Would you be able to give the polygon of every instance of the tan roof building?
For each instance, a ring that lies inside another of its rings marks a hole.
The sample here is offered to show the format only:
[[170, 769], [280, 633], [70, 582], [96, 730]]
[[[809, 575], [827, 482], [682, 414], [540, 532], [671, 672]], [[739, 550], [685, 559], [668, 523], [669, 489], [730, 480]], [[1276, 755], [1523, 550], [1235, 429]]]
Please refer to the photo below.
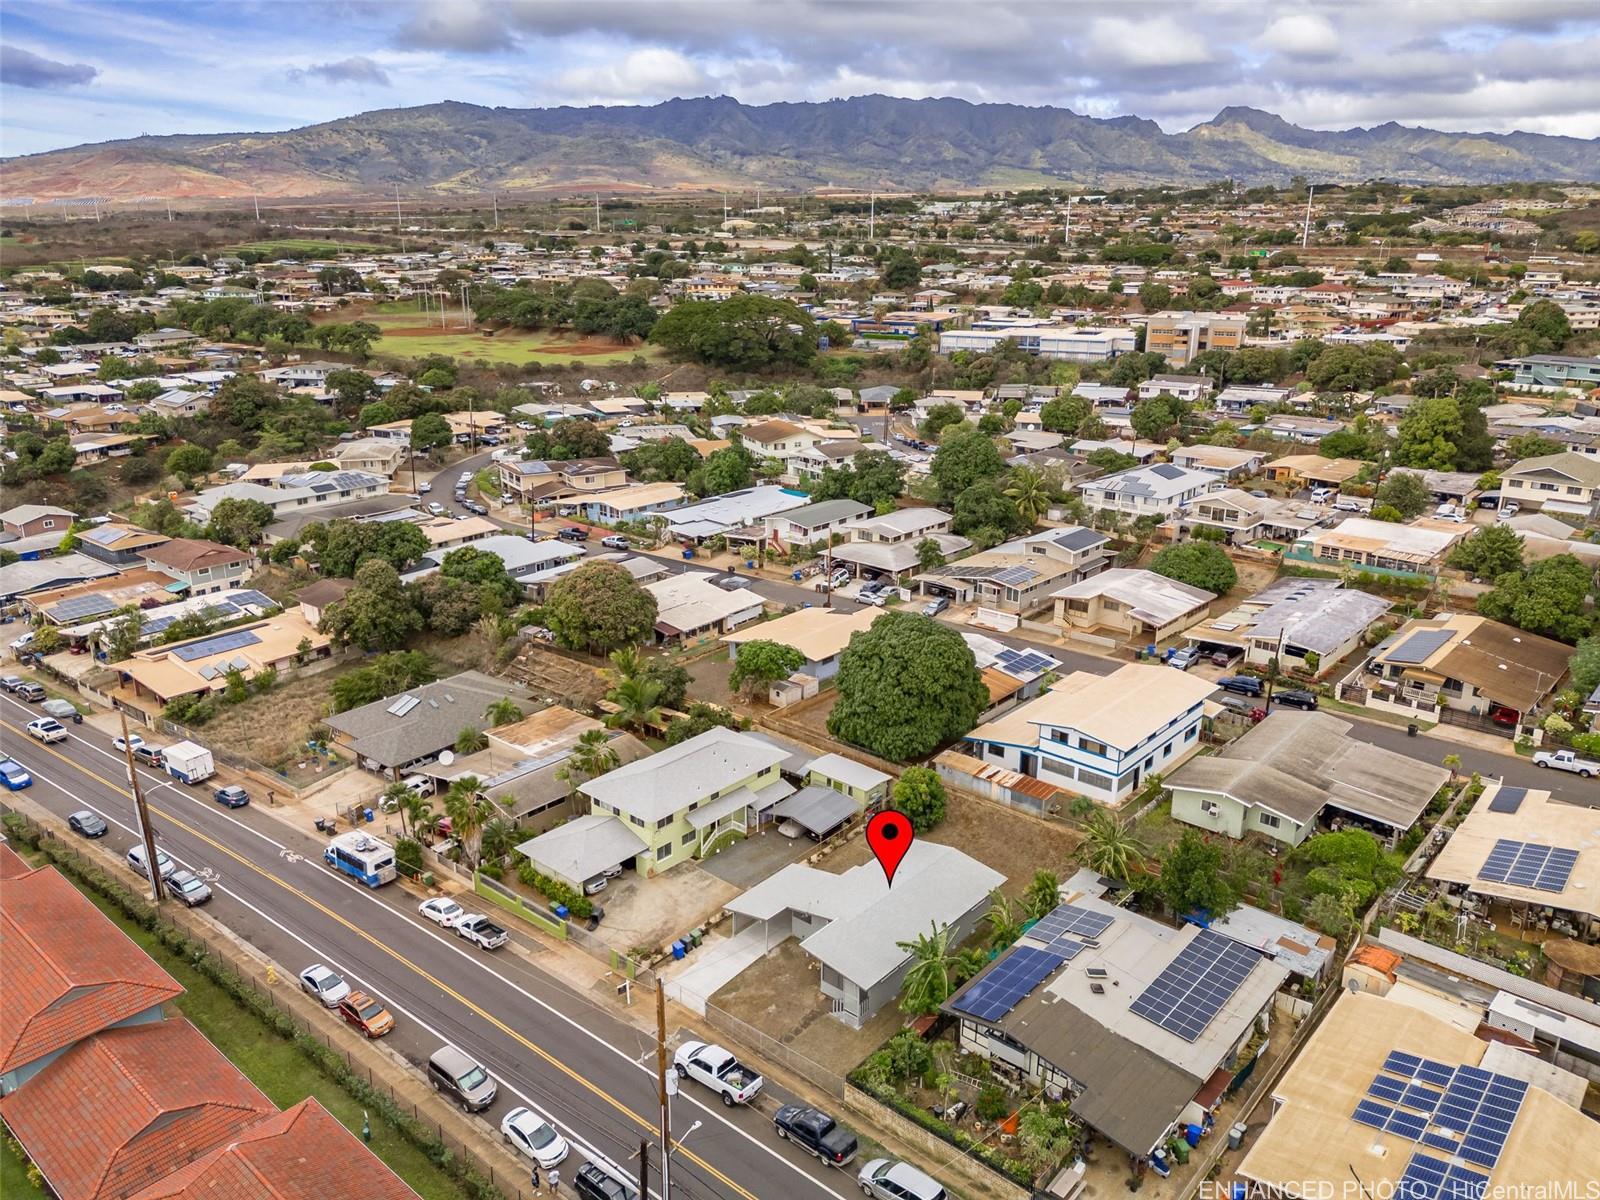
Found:
[[140, 707], [162, 707], [178, 696], [224, 690], [230, 670], [238, 670], [247, 680], [270, 667], [286, 673], [294, 668], [302, 641], [309, 643], [309, 657], [324, 658], [331, 654], [331, 639], [308, 622], [298, 607], [261, 621], [182, 642], [150, 647], [110, 666], [122, 676], [124, 685], [115, 695]]
[[884, 610], [866, 606], [849, 611], [821, 607], [799, 609], [771, 621], [737, 630], [721, 638], [736, 653], [739, 646], [751, 641], [771, 641], [794, 648], [806, 657], [806, 665], [801, 670], [818, 678], [827, 678], [836, 672], [838, 658], [854, 635], [871, 627]]
[[1371, 656], [1379, 671], [1365, 675], [1369, 705], [1398, 704], [1402, 708], [1435, 708], [1441, 696], [1449, 708], [1484, 716], [1500, 706], [1520, 715], [1529, 712], [1554, 690], [1565, 675], [1572, 650], [1565, 644], [1472, 614], [1457, 614], [1441, 619], [1409, 621]]
[[1353, 459], [1330, 459], [1319, 454], [1298, 454], [1285, 456], [1266, 463], [1264, 469], [1268, 480], [1314, 484], [1336, 488], [1357, 475], [1367, 463]]

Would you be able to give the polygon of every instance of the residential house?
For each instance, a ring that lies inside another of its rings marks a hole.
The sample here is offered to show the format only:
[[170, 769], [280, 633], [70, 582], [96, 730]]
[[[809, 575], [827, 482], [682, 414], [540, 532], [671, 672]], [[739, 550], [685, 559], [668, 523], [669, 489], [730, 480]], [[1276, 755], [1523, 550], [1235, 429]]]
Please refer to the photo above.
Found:
[[141, 562], [141, 551], [162, 545], [171, 540], [164, 535], [131, 525], [109, 523], [84, 530], [78, 536], [77, 552], [112, 566], [125, 568]]
[[200, 539], [176, 538], [161, 541], [138, 550], [137, 554], [151, 569], [167, 575], [175, 582], [167, 590], [194, 595], [208, 594], [242, 586], [252, 572], [255, 558], [250, 552], [219, 543]]
[[1268, 481], [1285, 483], [1295, 488], [1314, 486], [1328, 487], [1336, 491], [1346, 482], [1354, 478], [1369, 464], [1353, 459], [1330, 459], [1318, 454], [1299, 454], [1285, 456], [1266, 462], [1264, 469]]
[[313, 511], [320, 514], [312, 519], [330, 519], [326, 510], [365, 498], [387, 497], [391, 484], [387, 477], [366, 472], [337, 470], [289, 472], [262, 483], [250, 482], [229, 483], [198, 492], [185, 511], [199, 523], [204, 524], [217, 504], [226, 499], [245, 499], [258, 501], [273, 509], [275, 517], [284, 517], [299, 511]]
[[528, 460], [510, 458], [499, 462], [498, 471], [502, 491], [517, 498], [520, 503], [538, 503], [574, 497], [596, 495], [625, 487], [628, 482], [627, 472], [615, 460], [608, 458], [562, 461]]
[[1168, 518], [1206, 493], [1220, 489], [1224, 485], [1215, 474], [1164, 463], [1146, 467], [1137, 467], [1084, 483], [1078, 488], [1084, 502], [1092, 508], [1136, 517], [1151, 515]]
[[198, 638], [144, 648], [108, 667], [120, 676], [120, 685], [112, 694], [117, 707], [151, 724], [161, 709], [178, 697], [222, 692], [235, 671], [248, 681], [268, 669], [287, 676], [305, 663], [332, 657], [331, 639], [308, 623], [298, 608], [262, 620]]
[[341, 443], [332, 452], [332, 459], [341, 470], [362, 472], [392, 479], [409, 457], [408, 448], [391, 440], [372, 438], [363, 438]]
[[948, 928], [952, 946], [971, 936], [990, 904], [989, 894], [1004, 882], [1004, 876], [953, 847], [917, 840], [897, 868], [892, 888], [876, 861], [861, 864], [837, 874], [802, 863], [791, 863], [725, 905], [733, 917], [734, 939], [750, 943], [763, 954], [792, 937], [799, 939], [801, 950], [818, 965], [818, 989], [831, 1000], [830, 1015], [857, 1030], [896, 999], [913, 958], [903, 947], [928, 931], [929, 924]]
[[1137, 394], [1140, 400], [1151, 399], [1163, 394], [1169, 395], [1190, 404], [1199, 404], [1211, 394], [1212, 382], [1205, 376], [1158, 374], [1138, 385]]
[[573, 838], [557, 829], [522, 844], [518, 850], [537, 866], [561, 867], [561, 877], [581, 882], [630, 859], [640, 876], [649, 877], [701, 857], [760, 824], [764, 813], [795, 790], [780, 777], [779, 764], [788, 756], [782, 749], [740, 732], [719, 727], [579, 785], [577, 791], [591, 802], [588, 818], [581, 830], [586, 845], [603, 849], [603, 859], [556, 860], [550, 851], [564, 855]]
[[530, 705], [533, 695], [520, 685], [476, 671], [465, 671], [443, 680], [420, 686], [326, 718], [334, 743], [353, 756], [363, 768], [397, 780], [402, 773], [451, 749], [464, 728], [479, 732], [489, 727], [488, 707], [506, 698], [522, 706]]
[[1182, 367], [1200, 354], [1210, 350], [1237, 351], [1244, 346], [1247, 322], [1244, 317], [1207, 312], [1178, 312], [1168, 311], [1151, 315], [1145, 322], [1145, 351], [1163, 355], [1171, 366]]
[[1495, 364], [1497, 369], [1514, 371], [1510, 387], [1521, 390], [1553, 391], [1566, 390], [1588, 391], [1600, 386], [1600, 357], [1581, 357], [1546, 354], [1504, 360]]
[[1556, 691], [1567, 670], [1571, 646], [1472, 614], [1456, 613], [1444, 617], [1409, 621], [1375, 649], [1359, 675], [1352, 675], [1340, 692], [1367, 706], [1409, 717], [1419, 712], [1432, 719], [1438, 709], [1484, 719], [1475, 723], [1487, 731], [1511, 735], [1547, 697]]
[[817, 482], [826, 470], [850, 464], [865, 447], [861, 440], [843, 440], [821, 441], [807, 449], [795, 453], [789, 460], [789, 471], [797, 482], [809, 484]]
[[810, 499], [803, 493], [792, 489], [770, 485], [757, 486], [712, 497], [665, 513], [671, 537], [685, 544], [698, 544], [714, 537], [725, 536], [748, 526], [759, 525], [767, 516], [806, 506]]
[[831, 549], [832, 561], [849, 569], [858, 576], [865, 572], [900, 579], [920, 567], [918, 548], [924, 540], [931, 542], [947, 560], [970, 548], [972, 544], [968, 538], [950, 532], [954, 516], [934, 507], [899, 508], [882, 516], [868, 516], [845, 522], [841, 528], [852, 539]]
[[775, 461], [783, 466], [785, 475], [791, 475], [790, 466], [791, 460], [826, 439], [820, 434], [785, 420], [775, 418], [743, 426], [740, 431], [743, 446], [759, 459]]
[[1162, 666], [1129, 664], [1104, 677], [1079, 670], [1058, 681], [1049, 692], [964, 735], [975, 758], [1042, 780], [1062, 790], [1116, 806], [1135, 794], [1152, 774], [1168, 774], [1197, 751], [1204, 699], [1216, 689], [1213, 682]]
[[724, 589], [712, 583], [701, 573], [681, 573], [647, 584], [644, 589], [657, 599], [658, 609], [655, 632], [660, 641], [685, 644], [694, 639], [729, 633], [741, 625], [759, 619], [764, 607], [764, 599], [752, 589]]
[[921, 594], [946, 597], [960, 603], [971, 603], [989, 611], [1025, 616], [1046, 606], [1055, 589], [1102, 572], [1112, 557], [1104, 548], [1108, 541], [1106, 535], [1082, 527], [1072, 526], [1043, 531], [923, 572], [914, 577]]
[[[559, 565], [576, 561], [584, 556], [584, 546], [553, 539], [533, 542], [522, 536], [497, 532], [488, 536], [474, 539], [471, 544], [474, 549], [499, 557], [511, 578], [525, 586], [542, 572]], [[449, 554], [459, 547], [439, 545], [418, 559], [402, 577], [408, 583], [438, 573]]]
[[621, 487], [596, 493], [568, 497], [556, 504], [557, 511], [564, 515], [581, 514], [586, 520], [614, 524], [629, 521], [645, 520], [656, 514], [680, 508], [690, 502], [681, 484], [668, 481], [653, 483], [631, 483]]
[[845, 528], [846, 523], [872, 515], [872, 506], [848, 499], [839, 499], [815, 503], [767, 516], [762, 520], [763, 539], [774, 552], [785, 553], [795, 548], [825, 542]]
[[1127, 328], [1090, 328], [1030, 319], [1009, 319], [1002, 323], [988, 323], [968, 329], [946, 329], [939, 334], [939, 354], [949, 355], [959, 351], [990, 353], [1005, 342], [1012, 342], [1022, 351], [1045, 359], [1086, 363], [1107, 361], [1137, 348], [1136, 332]]
[[1351, 565], [1365, 569], [1422, 576], [1435, 575], [1452, 546], [1470, 533], [1471, 526], [1463, 523], [1426, 520], [1407, 525], [1361, 517], [1351, 517], [1330, 528], [1313, 529], [1295, 543], [1286, 556], [1289, 560], [1334, 565]]
[[1475, 899], [1477, 910], [1503, 926], [1552, 928], [1584, 943], [1594, 943], [1600, 935], [1600, 828], [1593, 807], [1555, 800], [1548, 791], [1509, 786], [1503, 782], [1491, 782], [1427, 868], [1426, 877], [1444, 888], [1455, 909], [1463, 896]]
[[[1236, 1171], [1250, 1190], [1272, 1195], [1303, 1194], [1308, 1187], [1335, 1189], [1351, 1178], [1352, 1164], [1369, 1195], [1418, 1195], [1418, 1186], [1439, 1196], [1534, 1196], [1561, 1190], [1567, 1180], [1592, 1178], [1600, 1137], [1582, 1107], [1586, 1080], [1555, 1063], [1574, 1058], [1551, 1053], [1530, 1039], [1496, 1029], [1490, 1010], [1502, 1001], [1526, 1020], [1544, 1011], [1574, 1033], [1577, 1045], [1593, 1044], [1594, 1025], [1514, 995], [1436, 971], [1418, 963], [1416, 973], [1386, 985], [1386, 993], [1344, 992], [1272, 1088], [1265, 1125], [1254, 1134]], [[1405, 1120], [1404, 1093], [1420, 1084], [1458, 1117], [1460, 1137], [1448, 1137]], [[1367, 945], [1359, 952], [1377, 951], [1397, 960], [1384, 947]], [[1379, 1102], [1379, 1096], [1401, 1100], [1401, 1107]]]
[[797, 650], [806, 659], [798, 673], [821, 682], [837, 674], [840, 656], [854, 635], [869, 628], [882, 613], [880, 609], [869, 607], [843, 609], [815, 606], [799, 609], [763, 623], [745, 626], [721, 638], [730, 648], [730, 657], [736, 656], [739, 647], [749, 641], [771, 641]]
[[1317, 444], [1324, 438], [1344, 428], [1342, 421], [1290, 414], [1273, 414], [1261, 426], [1261, 430], [1274, 437], [1309, 444]]
[[1261, 591], [1239, 602], [1233, 609], [1184, 632], [1187, 642], [1205, 652], [1240, 652], [1242, 662], [1265, 668], [1275, 658], [1286, 668], [1307, 669], [1314, 677], [1326, 672], [1365, 645], [1365, 632], [1393, 606], [1390, 600], [1344, 586], [1339, 579], [1291, 578], [1279, 579]]
[[0, 567], [0, 603], [8, 604], [20, 597], [94, 579], [101, 579], [117, 574], [117, 569], [75, 552], [41, 559], [23, 559]]
[[354, 585], [353, 579], [333, 578], [323, 578], [305, 586], [294, 597], [302, 615], [311, 626], [319, 626], [331, 607], [344, 597]]
[[[1249, 1074], [1273, 1020], [1277, 995], [1292, 972], [1268, 947], [1188, 923], [1176, 929], [1103, 900], [1095, 875], [1082, 871], [1062, 888], [1068, 899], [951, 996], [941, 1008], [959, 1022], [958, 1047], [1022, 1078], [1031, 1090], [1064, 1097], [1076, 1118], [1134, 1160], [1143, 1160], [1185, 1125], [1204, 1125], [1230, 1083]], [[1204, 1000], [1182, 1004], [1204, 984]]]
[[1228, 545], [1242, 545], [1271, 536], [1276, 530], [1284, 504], [1269, 497], [1257, 496], [1236, 488], [1225, 488], [1198, 498], [1184, 515], [1184, 525], [1191, 527], [1204, 527], [1219, 531]]
[[0, 529], [13, 538], [30, 537], [45, 533], [54, 533], [64, 536], [77, 515], [70, 510], [44, 505], [24, 504], [15, 506], [0, 513]]
[[1287, 402], [1294, 393], [1291, 389], [1268, 385], [1246, 385], [1234, 384], [1226, 387], [1216, 396], [1213, 406], [1217, 412], [1227, 416], [1246, 416], [1257, 408], [1271, 408]]
[[1351, 722], [1327, 713], [1279, 709], [1214, 755], [1191, 759], [1163, 781], [1172, 793], [1172, 816], [1176, 820], [1237, 839], [1253, 833], [1290, 849], [1333, 821], [1370, 828], [1391, 845], [1419, 819], [1438, 791], [1452, 778], [1449, 769], [1350, 737]]
[[1501, 474], [1501, 505], [1514, 501], [1525, 509], [1566, 515], [1586, 520], [1594, 519], [1600, 512], [1600, 458], [1573, 451], [1566, 451], [1556, 454], [1523, 459]]
[[1266, 457], [1264, 452], [1242, 448], [1202, 445], [1181, 447], [1171, 455], [1171, 462], [1178, 467], [1210, 474], [1226, 480], [1234, 480], [1259, 474]]
[[1054, 620], [1065, 636], [1081, 636], [1113, 643], [1130, 640], [1142, 644], [1154, 644], [1166, 640], [1205, 618], [1215, 594], [1146, 570], [1134, 568], [1111, 568], [1051, 593], [1055, 603]]
[[893, 779], [891, 775], [837, 753], [828, 753], [815, 758], [806, 766], [805, 781], [808, 786], [826, 788], [849, 797], [855, 804], [858, 811], [876, 808], [888, 800]]

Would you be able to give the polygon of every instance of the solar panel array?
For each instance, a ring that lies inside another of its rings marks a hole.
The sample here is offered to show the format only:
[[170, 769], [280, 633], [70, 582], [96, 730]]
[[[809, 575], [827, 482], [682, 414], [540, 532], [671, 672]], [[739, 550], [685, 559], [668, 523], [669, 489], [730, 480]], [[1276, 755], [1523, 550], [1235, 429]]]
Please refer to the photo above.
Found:
[[1042, 673], [1057, 665], [1053, 659], [1033, 651], [1008, 648], [997, 656], [996, 665], [1004, 671], [1021, 676], [1030, 676]]
[[1421, 663], [1449, 642], [1454, 637], [1454, 630], [1422, 630], [1413, 634], [1401, 644], [1389, 652], [1385, 657], [1388, 662], [1403, 665], [1408, 664], [1413, 665]]
[[1256, 964], [1262, 960], [1260, 953], [1211, 930], [1201, 930], [1130, 1006], [1130, 1011], [1189, 1042], [1195, 1041], [1242, 984]]
[[259, 644], [261, 640], [255, 633], [248, 630], [234, 630], [210, 637], [188, 644], [174, 646], [171, 652], [183, 661], [188, 662], [248, 646]]
[[1480, 879], [1556, 893], [1565, 890], [1578, 856], [1578, 851], [1507, 839], [1499, 839], [1477, 874]]
[[105, 597], [97, 594], [69, 599], [54, 606], [48, 611], [51, 618], [58, 621], [75, 621], [116, 611], [117, 605]]
[[1396, 1200], [1481, 1200], [1487, 1189], [1488, 1176], [1465, 1167], [1440, 1160], [1418, 1152], [1413, 1155], [1397, 1185], [1395, 1194]]
[[1468, 1065], [1456, 1067], [1396, 1050], [1390, 1054], [1369, 1086], [1367, 1099], [1359, 1101], [1352, 1116], [1357, 1123], [1399, 1135], [1478, 1167], [1492, 1168], [1497, 1164], [1529, 1086], [1523, 1081]]
[[1112, 917], [1068, 903], [1060, 905], [1036, 923], [1029, 931], [1029, 935], [1047, 942], [1053, 941], [1067, 934], [1074, 934], [1087, 938], [1096, 938], [1114, 922]]
[[1489, 805], [1489, 811], [1503, 813], [1516, 813], [1527, 796], [1527, 789], [1502, 786], [1491, 801]]
[[1067, 960], [1067, 956], [1052, 951], [1023, 946], [1014, 948], [951, 1005], [955, 1008], [979, 1020], [990, 1021], [997, 1020], [1009, 1012], [1050, 974]]
[[1030, 567], [1022, 566], [1017, 566], [1004, 569], [993, 576], [993, 582], [1007, 586], [1013, 586], [1027, 583], [1039, 577], [1039, 572]]

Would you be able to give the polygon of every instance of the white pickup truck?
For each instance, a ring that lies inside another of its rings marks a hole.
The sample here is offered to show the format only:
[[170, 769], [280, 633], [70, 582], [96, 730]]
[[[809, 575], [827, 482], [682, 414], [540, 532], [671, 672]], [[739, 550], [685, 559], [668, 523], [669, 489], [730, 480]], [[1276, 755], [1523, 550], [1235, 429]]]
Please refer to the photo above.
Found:
[[691, 1040], [679, 1047], [674, 1056], [674, 1067], [680, 1078], [692, 1078], [717, 1093], [725, 1106], [748, 1103], [762, 1088], [764, 1081], [761, 1075], [739, 1062], [731, 1052], [719, 1046]]
[[1533, 761], [1536, 766], [1561, 770], [1575, 773], [1585, 778], [1600, 776], [1600, 762], [1578, 757], [1575, 751], [1568, 750], [1542, 751], [1534, 754]]
[[453, 927], [458, 935], [471, 941], [486, 950], [494, 950], [504, 945], [509, 938], [506, 930], [490, 921], [488, 917], [480, 914], [471, 914], [460, 919]]

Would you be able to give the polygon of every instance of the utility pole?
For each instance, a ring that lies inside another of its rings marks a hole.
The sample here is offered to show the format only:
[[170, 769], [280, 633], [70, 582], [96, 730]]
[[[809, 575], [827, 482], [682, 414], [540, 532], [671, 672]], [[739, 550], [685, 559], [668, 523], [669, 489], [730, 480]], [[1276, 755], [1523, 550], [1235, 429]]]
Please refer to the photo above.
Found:
[[639, 1193], [640, 1197], [649, 1197], [650, 1193], [649, 1186], [648, 1139], [641, 1139], [640, 1148]]
[[[658, 984], [656, 989], [657, 1001], [657, 1059], [658, 1091], [660, 1108], [661, 1184], [661, 1200], [670, 1200], [670, 1159], [671, 1143], [670, 1120], [670, 1097], [676, 1090], [676, 1073], [669, 1068], [667, 1056], [664, 989]], [[641, 1175], [646, 1160], [641, 1156]]]
[[402, 221], [401, 212], [400, 189], [398, 183], [395, 186], [396, 225], [397, 232], [401, 231], [401, 223]]
[[468, 301], [468, 295], [469, 283], [463, 282], [461, 286], [461, 297], [463, 320], [463, 328], [470, 328], [471, 322]]
[[1064, 236], [1065, 246], [1070, 248], [1072, 244], [1072, 208], [1074, 200], [1074, 196], [1070, 194], [1067, 198], [1067, 210], [1064, 231]]
[[596, 233], [599, 234], [601, 221], [600, 198], [597, 192], [595, 195], [595, 209], [594, 228]]
[[1308, 244], [1313, 199], [1315, 187], [1313, 183], [1308, 189], [1308, 195], [1302, 233], [1302, 249], [1306, 248]]
[[126, 765], [138, 819], [153, 902], [159, 905], [162, 898], [162, 882], [158, 862], [154, 831], [135, 767], [125, 711], [119, 710]]
[[491, 194], [493, 218], [493, 223], [492, 228], [498, 232], [499, 226], [497, 199], [497, 194], [492, 192]]
[[170, 199], [166, 201], [167, 218], [170, 224], [173, 220], [171, 204]]
[[875, 193], [871, 193], [869, 201], [869, 242], [875, 242]]
[[259, 199], [255, 196], [252, 197], [254, 206], [255, 220], [258, 225], [260, 222]]

